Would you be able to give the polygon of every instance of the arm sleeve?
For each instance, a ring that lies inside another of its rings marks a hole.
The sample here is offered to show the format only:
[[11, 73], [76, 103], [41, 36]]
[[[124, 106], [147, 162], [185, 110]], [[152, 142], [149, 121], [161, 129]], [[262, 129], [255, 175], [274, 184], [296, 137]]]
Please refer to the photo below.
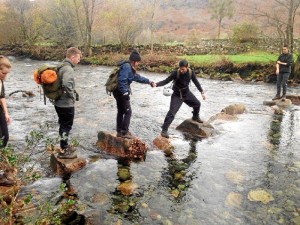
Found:
[[194, 70], [192, 73], [192, 77], [191, 78], [193, 82], [197, 88], [202, 94], [203, 90], [201, 86], [201, 85], [196, 77]]
[[178, 72], [172, 72], [167, 78], [159, 82], [156, 83], [157, 87], [163, 86], [174, 80], [175, 80], [177, 73]]
[[134, 78], [133, 80], [140, 83], [149, 84], [150, 83], [149, 79], [142, 76], [138, 74], [136, 74], [135, 73]]
[[288, 58], [286, 64], [287, 62], [287, 66], [291, 66], [293, 63], [293, 56], [291, 53]]
[[63, 80], [62, 84], [64, 88], [64, 90], [67, 96], [72, 99], [75, 100], [74, 93], [75, 88], [74, 75], [74, 70], [72, 69], [67, 69], [63, 74]]

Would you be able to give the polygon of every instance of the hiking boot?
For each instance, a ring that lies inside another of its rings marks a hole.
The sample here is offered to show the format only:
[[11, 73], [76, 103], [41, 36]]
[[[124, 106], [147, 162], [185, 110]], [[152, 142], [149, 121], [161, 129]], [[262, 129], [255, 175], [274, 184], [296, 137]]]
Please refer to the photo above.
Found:
[[117, 132], [117, 136], [116, 134], [117, 137], [122, 137], [123, 136], [122, 132]]
[[286, 99], [286, 95], [282, 95], [281, 98], [282, 101], [285, 101]]
[[122, 135], [123, 138], [132, 139], [136, 138], [133, 136], [132, 136], [131, 132], [128, 131]]
[[0, 176], [0, 186], [4, 186], [9, 187], [14, 185], [15, 183], [15, 181], [13, 179], [9, 178], [4, 174], [3, 174], [1, 175]]
[[65, 150], [65, 152], [63, 153], [58, 153], [57, 158], [62, 159], [72, 159], [77, 158], [77, 154], [73, 152]]
[[273, 99], [272, 97], [272, 100], [276, 100], [280, 99], [280, 95], [276, 95]]
[[161, 135], [161, 136], [165, 138], [169, 138], [169, 135], [167, 130], [162, 130]]
[[194, 116], [193, 115], [192, 120], [199, 123], [203, 123], [203, 122], [200, 118], [199, 116]]

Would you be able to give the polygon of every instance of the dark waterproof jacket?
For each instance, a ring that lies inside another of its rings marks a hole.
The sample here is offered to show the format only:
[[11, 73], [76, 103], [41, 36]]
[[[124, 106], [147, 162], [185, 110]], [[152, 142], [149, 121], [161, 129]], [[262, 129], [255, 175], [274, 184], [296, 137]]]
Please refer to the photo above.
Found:
[[130, 61], [123, 61], [118, 64], [118, 65], [120, 68], [118, 79], [118, 91], [122, 93], [122, 94], [129, 93], [131, 92], [130, 85], [133, 82], [131, 81], [136, 81], [136, 82], [148, 84], [150, 83], [149, 79], [146, 78], [136, 73], [136, 72], [131, 66], [129, 62]]
[[291, 73], [291, 67], [293, 62], [293, 58], [292, 54], [286, 53], [288, 54], [282, 54], [279, 56], [277, 61], [281, 61], [282, 62], [287, 63], [287, 65], [283, 65], [279, 64], [279, 72], [282, 73]]
[[200, 84], [195, 75], [194, 71], [192, 71], [192, 76], [189, 75], [189, 71], [188, 71], [184, 74], [179, 73], [179, 78], [177, 74], [178, 72], [179, 71], [175, 70], [164, 80], [161, 81], [157, 83], [157, 87], [166, 85], [167, 84], [172, 81], [174, 81], [173, 87], [172, 88], [174, 92], [173, 94], [174, 94], [181, 97], [185, 95], [189, 92], [189, 85], [191, 79], [195, 85], [200, 92], [203, 92], [203, 90]]
[[[0, 86], [1, 84], [0, 98], [5, 98], [5, 90], [3, 80], [1, 80]], [[0, 106], [0, 111], [3, 111], [1, 104]]]

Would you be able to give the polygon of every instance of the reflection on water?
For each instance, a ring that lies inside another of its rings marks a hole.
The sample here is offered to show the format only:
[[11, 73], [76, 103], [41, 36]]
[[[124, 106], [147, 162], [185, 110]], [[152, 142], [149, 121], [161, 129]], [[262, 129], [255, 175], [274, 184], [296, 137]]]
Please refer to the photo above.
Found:
[[[78, 66], [76, 80], [77, 90], [80, 95], [80, 101], [76, 103], [76, 114], [71, 136], [79, 139], [78, 155], [90, 159], [87, 166], [71, 176], [70, 181], [78, 196], [78, 211], [96, 224], [195, 224], [299, 224], [300, 186], [299, 172], [300, 166], [300, 109], [296, 106], [286, 109], [282, 116], [274, 115], [270, 108], [262, 105], [263, 101], [274, 95], [275, 85], [226, 82], [199, 79], [207, 95], [207, 100], [202, 102], [201, 117], [207, 120], [229, 104], [244, 103], [248, 112], [238, 116], [238, 121], [214, 121], [213, 126], [218, 131], [218, 135], [199, 141], [185, 140], [183, 135], [175, 129], [183, 120], [192, 116], [191, 109], [183, 104], [169, 130], [172, 136], [172, 143], [175, 147], [173, 155], [168, 157], [158, 150], [152, 147], [152, 140], [159, 135], [164, 117], [168, 110], [170, 98], [162, 95], [162, 88], [154, 88], [133, 82], [132, 88], [133, 94], [131, 98], [133, 113], [130, 129], [132, 133], [146, 142], [149, 148], [145, 162], [135, 162], [127, 164], [117, 159], [100, 154], [95, 145], [98, 130], [115, 130], [116, 107], [114, 99], [105, 93], [104, 84], [111, 68], [94, 66]], [[32, 71], [44, 62], [14, 60], [13, 71], [8, 78], [6, 84], [6, 94], [19, 90], [32, 90], [37, 96], [33, 98], [25, 98], [17, 93], [7, 99], [10, 113], [13, 120], [9, 128], [11, 136], [10, 142], [22, 151], [25, 137], [31, 130], [38, 128], [41, 123], [49, 122], [55, 126], [49, 132], [49, 136], [56, 136], [58, 128], [55, 110], [51, 104], [44, 105], [40, 99], [39, 90], [32, 80]], [[274, 199], [266, 204], [259, 201], [249, 201], [248, 193], [259, 188], [268, 191]], [[39, 163], [42, 175], [49, 176], [50, 172], [48, 163]], [[155, 81], [161, 80], [163, 75], [142, 72], [141, 74]], [[122, 183], [130, 184], [131, 195], [123, 194], [120, 187]], [[300, 94], [299, 88], [288, 88], [289, 93]], [[42, 162], [50, 162], [45, 154]], [[192, 84], [191, 88], [195, 94], [196, 89]], [[43, 151], [41, 145], [37, 152]]]

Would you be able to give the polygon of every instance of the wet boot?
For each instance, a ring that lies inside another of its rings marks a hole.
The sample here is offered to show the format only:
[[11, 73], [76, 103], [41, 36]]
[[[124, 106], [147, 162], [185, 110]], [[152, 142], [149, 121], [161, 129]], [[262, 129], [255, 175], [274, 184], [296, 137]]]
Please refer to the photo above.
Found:
[[4, 186], [9, 187], [14, 185], [15, 183], [16, 182], [12, 179], [6, 176], [8, 175], [4, 174], [6, 173], [0, 175], [0, 186]]
[[58, 153], [57, 158], [62, 159], [72, 159], [77, 158], [77, 154], [75, 152], [75, 148], [72, 146], [67, 147], [69, 148], [64, 149], [64, 152], [62, 153]]
[[133, 139], [136, 137], [132, 136], [131, 132], [128, 131], [126, 132], [121, 136], [124, 138], [129, 139]]
[[275, 94], [277, 95], [273, 98], [272, 99], [272, 100], [276, 100], [280, 99], [280, 95], [279, 94]]
[[118, 131], [116, 136], [118, 137], [122, 137], [123, 136], [122, 132]]
[[286, 94], [284, 94], [281, 96], [281, 100], [284, 101], [286, 100]]
[[169, 138], [169, 135], [167, 130], [162, 130], [161, 135], [161, 136], [165, 138]]
[[203, 123], [204, 122], [200, 119], [199, 114], [198, 116], [194, 116], [193, 115], [192, 120], [199, 123]]

